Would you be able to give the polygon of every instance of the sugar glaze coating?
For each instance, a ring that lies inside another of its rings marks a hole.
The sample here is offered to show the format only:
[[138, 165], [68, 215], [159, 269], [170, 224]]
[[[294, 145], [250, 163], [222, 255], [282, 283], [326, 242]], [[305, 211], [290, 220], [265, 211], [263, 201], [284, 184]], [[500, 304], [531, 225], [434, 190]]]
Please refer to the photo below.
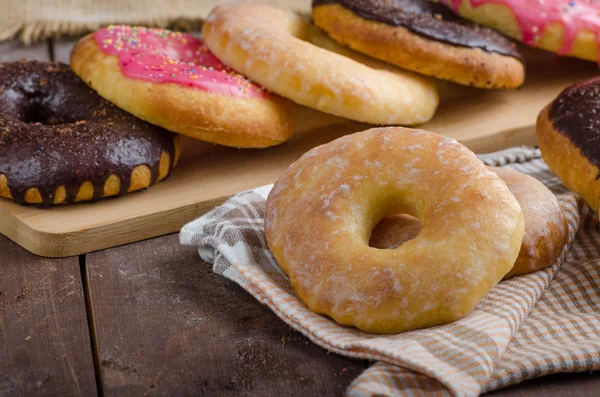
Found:
[[[288, 168], [276, 183], [267, 200], [265, 231], [268, 244], [302, 301], [314, 312], [328, 315], [341, 324], [352, 325], [369, 332], [384, 333], [400, 332], [453, 321], [467, 314], [511, 269], [518, 255], [524, 232], [523, 214], [517, 201], [499, 177], [488, 169], [473, 153], [455, 140], [424, 131], [401, 128], [377, 128], [347, 136], [311, 150]], [[368, 245], [371, 230], [384, 216], [405, 212], [420, 219], [423, 228], [416, 238], [394, 250], [379, 250]]]

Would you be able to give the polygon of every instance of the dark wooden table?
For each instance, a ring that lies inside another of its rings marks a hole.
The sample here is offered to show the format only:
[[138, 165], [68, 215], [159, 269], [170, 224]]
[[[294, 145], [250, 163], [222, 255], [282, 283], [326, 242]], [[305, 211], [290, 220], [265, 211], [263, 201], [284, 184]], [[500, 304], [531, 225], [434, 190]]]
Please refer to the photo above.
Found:
[[[341, 396], [351, 381], [371, 364], [365, 361], [349, 359], [325, 351], [288, 326], [234, 283], [212, 273], [210, 266], [201, 261], [196, 251], [179, 246], [177, 236], [172, 235], [77, 257], [62, 259], [47, 259], [34, 256], [0, 235], [0, 396], [74, 396], [78, 395], [135, 396], [176, 395], [238, 396]], [[588, 373], [552, 376], [524, 383], [492, 394], [496, 396], [600, 396], [600, 377]], [[23, 58], [67, 61], [72, 42], [54, 43], [49, 41], [26, 49], [15, 42], [0, 43], [0, 62]]]

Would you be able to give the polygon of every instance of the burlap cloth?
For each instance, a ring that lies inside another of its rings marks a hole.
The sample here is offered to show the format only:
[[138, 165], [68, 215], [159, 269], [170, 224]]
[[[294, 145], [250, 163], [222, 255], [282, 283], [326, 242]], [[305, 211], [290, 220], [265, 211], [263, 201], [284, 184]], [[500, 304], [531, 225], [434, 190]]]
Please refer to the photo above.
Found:
[[514, 149], [483, 158], [487, 164], [512, 168], [531, 175], [541, 181], [557, 195], [568, 220], [569, 228], [569, 243], [556, 263], [547, 269], [505, 281], [496, 286], [468, 316], [451, 324], [395, 335], [374, 335], [338, 325], [330, 319], [310, 312], [297, 297], [287, 278], [281, 271], [266, 244], [263, 227], [265, 201], [271, 186], [240, 193], [221, 206], [183, 228], [181, 234], [182, 244], [197, 246], [202, 259], [212, 264], [215, 272], [233, 280], [276, 313], [281, 319], [325, 349], [347, 356], [378, 361], [353, 382], [347, 392], [350, 397], [393, 396], [473, 396], [551, 373], [600, 369], [600, 235], [597, 218], [573, 193], [568, 192], [540, 158], [539, 151], [532, 149]]
[[[241, 0], [227, 1], [209, 0], [0, 0], [0, 41], [18, 36], [26, 44], [49, 37], [56, 37], [62, 35], [79, 35], [106, 25], [119, 23], [163, 27], [171, 27], [188, 30], [198, 29], [203, 19], [214, 6], [224, 3], [245, 2]], [[310, 10], [311, 0], [261, 0], [275, 6], [305, 12]]]

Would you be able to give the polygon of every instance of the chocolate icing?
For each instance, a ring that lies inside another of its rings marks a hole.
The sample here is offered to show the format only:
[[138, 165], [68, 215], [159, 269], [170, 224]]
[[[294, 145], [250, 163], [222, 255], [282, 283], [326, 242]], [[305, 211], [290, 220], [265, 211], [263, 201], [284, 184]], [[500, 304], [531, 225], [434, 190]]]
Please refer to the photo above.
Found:
[[[593, 165], [600, 167], [600, 76], [569, 87], [568, 87], [555, 99], [550, 108], [549, 117], [555, 128], [557, 130], [569, 139]], [[600, 173], [596, 178], [600, 178]]]
[[472, 48], [479, 48], [487, 52], [492, 52], [521, 59], [514, 43], [499, 33], [489, 28], [469, 22], [456, 15], [446, 6], [437, 2], [426, 0], [313, 0], [313, 8], [320, 5], [336, 3], [364, 18], [381, 22], [391, 25], [403, 27], [416, 34], [438, 41], [457, 46]]
[[172, 169], [175, 156], [175, 134], [147, 123], [121, 110], [99, 96], [92, 90], [63, 63], [22, 62], [0, 64], [0, 173], [6, 176], [11, 194], [16, 201], [24, 204], [26, 191], [35, 186], [43, 199], [42, 207], [53, 204], [56, 189], [64, 184], [67, 192], [67, 203], [74, 201], [81, 185], [86, 181], [92, 182], [94, 189], [94, 201], [101, 198], [107, 178], [113, 173], [121, 179], [121, 196], [130, 188], [132, 170], [138, 165], [147, 165], [151, 171], [151, 184], [155, 184], [159, 176], [160, 154], [164, 151], [170, 155]]

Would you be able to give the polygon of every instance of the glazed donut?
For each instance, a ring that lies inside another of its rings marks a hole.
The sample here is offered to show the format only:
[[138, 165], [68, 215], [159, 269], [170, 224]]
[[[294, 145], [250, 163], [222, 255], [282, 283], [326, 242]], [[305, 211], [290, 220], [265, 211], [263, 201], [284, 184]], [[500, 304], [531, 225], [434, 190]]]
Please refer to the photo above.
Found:
[[598, 213], [600, 202], [600, 147], [598, 143], [600, 135], [600, 77], [596, 77], [567, 88], [539, 114], [537, 121], [536, 136], [543, 159], [568, 189], [580, 195], [592, 209]]
[[562, 55], [566, 55], [592, 61], [598, 60], [598, 37], [600, 33], [600, 3], [596, 1], [582, 0], [577, 1], [567, 0], [531, 0], [527, 1], [519, 0], [440, 0], [451, 7], [455, 12], [465, 18], [491, 27], [530, 46], [536, 47]]
[[[544, 185], [536, 179], [530, 176], [511, 169], [490, 167], [506, 184], [519, 203], [524, 215], [525, 231], [519, 255], [512, 269], [503, 279], [507, 279], [514, 276], [526, 274], [546, 268], [555, 262], [566, 243], [567, 233], [567, 223], [556, 196]], [[386, 249], [394, 249], [417, 236], [420, 231], [420, 223], [417, 219], [405, 214], [385, 218], [374, 228], [370, 238], [370, 245], [375, 248]]]
[[378, 70], [309, 43], [310, 27], [307, 22], [295, 14], [263, 4], [241, 4], [215, 7], [204, 24], [202, 33], [208, 47], [225, 63], [271, 90], [300, 104], [342, 117], [374, 124], [416, 124], [426, 122], [433, 116], [439, 101], [435, 85], [431, 80], [400, 70]]
[[517, 88], [524, 82], [524, 67], [514, 43], [491, 29], [467, 22], [456, 16], [444, 5], [426, 0], [313, 0], [312, 16], [315, 24], [338, 42], [373, 57], [412, 71], [461, 84], [483, 88]]
[[201, 40], [190, 35], [162, 29], [149, 29], [141, 27], [111, 26], [84, 37], [76, 44], [71, 53], [71, 66], [77, 74], [103, 97], [132, 114], [149, 122], [196, 139], [228, 146], [247, 148], [261, 148], [279, 144], [287, 140], [294, 132], [295, 124], [294, 108], [292, 103], [265, 90], [222, 64], [206, 47]]
[[[289, 167], [275, 184], [266, 202], [265, 231], [268, 245], [302, 301], [315, 313], [328, 315], [340, 324], [351, 325], [368, 332], [395, 333], [454, 321], [468, 313], [511, 268], [517, 257], [523, 236], [523, 214], [517, 201], [499, 177], [487, 169], [473, 153], [455, 140], [424, 131], [390, 127], [373, 129], [347, 136], [311, 150]], [[381, 250], [368, 246], [371, 230], [384, 216], [403, 213], [417, 217], [424, 227], [416, 238], [394, 250]]]
[[0, 196], [25, 204], [37, 204], [43, 206], [101, 199], [101, 197], [116, 196], [145, 188], [167, 177], [179, 157], [179, 136], [128, 114], [103, 99], [90, 89], [65, 64], [35, 62], [0, 63]]

